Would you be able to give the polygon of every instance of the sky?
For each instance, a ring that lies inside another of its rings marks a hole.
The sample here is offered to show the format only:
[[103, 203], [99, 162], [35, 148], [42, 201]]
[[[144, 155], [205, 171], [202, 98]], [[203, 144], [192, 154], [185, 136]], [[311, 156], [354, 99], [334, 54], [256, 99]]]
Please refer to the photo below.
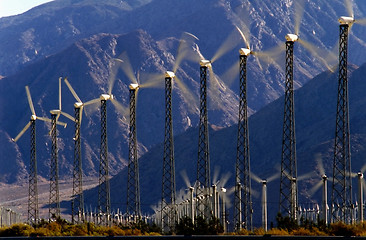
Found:
[[20, 14], [34, 7], [44, 3], [52, 1], [53, 0], [0, 0], [0, 18], [2, 17]]

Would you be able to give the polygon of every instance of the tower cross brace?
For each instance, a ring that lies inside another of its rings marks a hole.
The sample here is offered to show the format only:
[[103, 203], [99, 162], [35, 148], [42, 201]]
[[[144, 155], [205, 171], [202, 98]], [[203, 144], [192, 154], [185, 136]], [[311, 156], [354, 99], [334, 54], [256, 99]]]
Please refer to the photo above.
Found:
[[208, 122], [207, 103], [207, 66], [200, 66], [200, 111], [199, 132], [198, 151], [197, 174], [197, 186], [196, 190], [197, 202], [197, 216], [201, 216], [205, 218], [205, 219], [209, 219], [210, 215], [210, 208], [208, 198], [209, 194], [210, 182], [210, 170], [209, 147]]
[[246, 68], [247, 60], [247, 56], [240, 54], [240, 69], [239, 73], [240, 83], [240, 91], [239, 114], [238, 124], [237, 145], [236, 172], [235, 199], [235, 208], [234, 215], [235, 227], [237, 231], [240, 231], [243, 226], [246, 229], [252, 229], [252, 208], [251, 189], [250, 166], [249, 143], [249, 129], [248, 125], [247, 102], [247, 72]]
[[[83, 222], [84, 212], [84, 200], [82, 182], [82, 168], [81, 147], [80, 124], [80, 115], [81, 109], [76, 107], [74, 108], [75, 118], [75, 124], [74, 153], [73, 176], [73, 188], [72, 211], [72, 222], [75, 223], [77, 221], [78, 223]], [[75, 221], [75, 216], [77, 216], [77, 220]]]
[[296, 182], [297, 174], [296, 151], [295, 122], [294, 92], [293, 85], [293, 57], [294, 41], [286, 41], [286, 71], [285, 92], [284, 115], [283, 130], [282, 149], [281, 166], [280, 189], [280, 202], [279, 211], [282, 215], [289, 216], [293, 220], [297, 220], [297, 197], [298, 199], [297, 190], [297, 180]]
[[110, 199], [110, 194], [109, 171], [108, 149], [107, 134], [107, 100], [101, 100], [101, 139], [100, 160], [99, 177], [98, 200], [98, 210], [100, 215], [102, 215], [99, 220], [101, 225], [109, 225], [108, 219], [110, 215], [111, 204]]
[[352, 216], [352, 197], [351, 164], [350, 141], [349, 118], [348, 90], [347, 67], [347, 52], [349, 24], [341, 24], [340, 27], [339, 56], [339, 64], [337, 105], [336, 124], [334, 148], [333, 171], [333, 178], [331, 202], [331, 210], [332, 222], [339, 221], [346, 223], [350, 223]]
[[59, 179], [58, 156], [57, 133], [57, 129], [56, 125], [57, 119], [57, 114], [51, 114], [51, 128], [52, 126], [51, 132], [52, 148], [51, 153], [50, 176], [50, 186], [49, 209], [49, 218], [52, 219], [56, 218], [60, 216], [60, 212], [59, 189]]
[[29, 180], [29, 188], [28, 209], [28, 222], [31, 224], [36, 224], [39, 218], [38, 199], [38, 189], [37, 170], [36, 149], [36, 127], [35, 120], [31, 120], [31, 136], [30, 143], [31, 141], [30, 159]]
[[172, 77], [166, 77], [165, 80], [165, 129], [164, 146], [163, 167], [162, 190], [162, 204], [161, 208], [162, 220], [162, 228], [163, 232], [169, 231], [174, 232], [175, 224], [177, 220], [177, 210], [175, 204], [176, 197], [175, 174], [174, 146], [173, 133], [172, 105]]
[[135, 217], [135, 221], [136, 220], [141, 218], [140, 193], [139, 186], [139, 170], [137, 150], [136, 114], [136, 101], [137, 89], [130, 89], [130, 120], [129, 143], [129, 162], [128, 166], [127, 199], [127, 215]]

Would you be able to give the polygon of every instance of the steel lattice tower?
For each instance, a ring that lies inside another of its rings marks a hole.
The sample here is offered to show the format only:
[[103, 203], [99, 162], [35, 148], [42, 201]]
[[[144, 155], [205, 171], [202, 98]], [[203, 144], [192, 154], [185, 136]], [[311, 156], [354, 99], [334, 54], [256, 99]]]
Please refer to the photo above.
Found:
[[51, 111], [51, 118], [52, 124], [51, 122], [52, 129], [51, 129], [52, 151], [51, 155], [50, 172], [50, 188], [49, 209], [49, 218], [52, 219], [59, 217], [60, 217], [60, 212], [59, 191], [59, 187], [58, 178], [59, 174], [58, 163], [58, 156], [57, 135], [57, 129], [56, 125], [57, 119], [57, 114], [53, 113], [53, 111]]
[[332, 218], [331, 221], [342, 221], [345, 223], [350, 223], [351, 219], [352, 194], [351, 181], [351, 167], [350, 144], [349, 115], [348, 94], [347, 65], [347, 47], [349, 26], [350, 22], [344, 21], [343, 22], [341, 17], [340, 22], [339, 58], [338, 89], [336, 122], [334, 151], [333, 172], [332, 199], [331, 213]]
[[236, 231], [240, 231], [243, 226], [246, 229], [252, 229], [252, 208], [251, 189], [250, 166], [249, 143], [249, 130], [248, 125], [247, 102], [247, 58], [250, 53], [250, 50], [241, 48], [240, 51], [240, 69], [239, 73], [240, 81], [240, 91], [239, 114], [238, 124], [237, 147], [236, 170], [235, 200], [234, 219]]
[[[72, 222], [75, 223], [75, 220], [79, 223], [84, 221], [83, 217], [84, 215], [84, 201], [82, 181], [82, 167], [81, 148], [80, 125], [81, 124], [80, 120], [80, 116], [81, 108], [75, 104], [74, 108], [75, 118], [75, 124], [74, 153], [73, 176], [73, 183], [72, 216]], [[74, 219], [77, 215], [77, 220]]]
[[109, 225], [110, 207], [111, 209], [110, 196], [109, 173], [108, 149], [107, 136], [107, 99], [104, 99], [102, 94], [101, 101], [101, 142], [100, 157], [99, 180], [98, 202], [98, 206], [99, 214], [103, 216], [100, 217], [100, 225]]
[[175, 173], [174, 147], [173, 134], [172, 106], [172, 81], [175, 76], [173, 72], [167, 71], [165, 78], [165, 126], [164, 149], [163, 165], [162, 188], [162, 203], [161, 207], [162, 221], [162, 228], [163, 232], [174, 232], [175, 228], [175, 223], [177, 220], [177, 212], [175, 204], [176, 196]]
[[197, 174], [197, 186], [196, 190], [197, 202], [197, 216], [201, 216], [208, 220], [210, 216], [210, 207], [208, 198], [210, 189], [210, 170], [209, 147], [208, 122], [207, 103], [207, 68], [211, 67], [210, 61], [206, 60], [201, 60], [200, 63], [200, 115], [199, 130], [198, 151]]
[[139, 86], [136, 84], [130, 84], [129, 89], [130, 87], [130, 120], [129, 143], [129, 161], [128, 168], [127, 203], [127, 215], [132, 216], [136, 219], [134, 220], [139, 220], [141, 217], [140, 199], [139, 180], [139, 170], [137, 150], [136, 124], [136, 97]]
[[36, 128], [35, 119], [31, 121], [31, 142], [30, 159], [29, 180], [29, 188], [28, 209], [28, 221], [30, 225], [35, 224], [37, 223], [39, 218], [38, 199], [38, 189], [37, 170], [36, 149]]
[[297, 176], [296, 151], [295, 124], [294, 92], [293, 85], [293, 54], [294, 42], [298, 39], [297, 35], [289, 34], [286, 37], [286, 72], [285, 93], [284, 114], [283, 131], [282, 148], [281, 167], [280, 190], [280, 197], [279, 212], [285, 216], [289, 216], [293, 220], [297, 220], [297, 184], [296, 180]]

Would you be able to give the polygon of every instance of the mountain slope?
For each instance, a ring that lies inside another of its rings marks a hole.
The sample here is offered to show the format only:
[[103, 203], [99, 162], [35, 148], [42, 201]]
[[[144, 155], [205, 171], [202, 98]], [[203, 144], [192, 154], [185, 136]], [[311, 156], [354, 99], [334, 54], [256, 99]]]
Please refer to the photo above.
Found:
[[[33, 9], [22, 15], [0, 19], [0, 39], [4, 44], [0, 44], [0, 50], [3, 54], [0, 58], [0, 75], [7, 76], [13, 74], [24, 66], [61, 51], [74, 42], [101, 32], [117, 34], [124, 34], [137, 29], [142, 29], [159, 41], [163, 41], [170, 37], [179, 38], [184, 31], [191, 32], [199, 38], [198, 44], [205, 58], [212, 58], [230, 34], [234, 32], [231, 38], [232, 44], [238, 44], [214, 64], [215, 73], [223, 77], [231, 89], [237, 92], [238, 88], [237, 84], [232, 84], [233, 75], [238, 75], [227, 70], [237, 61], [238, 49], [244, 45], [235, 28], [244, 22], [251, 31], [251, 45], [255, 51], [267, 50], [284, 43], [286, 34], [294, 31], [294, 1], [289, 1], [221, 0], [210, 1], [206, 0], [195, 1], [165, 0], [123, 1], [111, 0], [102, 2], [89, 0], [77, 1], [58, 0]], [[305, 11], [300, 30], [301, 38], [313, 43], [320, 48], [331, 48], [336, 44], [339, 33], [337, 19], [342, 15], [346, 15], [346, 11], [342, 0], [336, 0], [331, 3], [319, 0], [306, 2]], [[257, 61], [252, 56], [248, 62], [249, 77], [257, 81], [248, 82], [249, 93], [249, 106], [256, 111], [283, 94], [284, 64], [284, 54], [276, 58], [277, 65], [270, 65], [262, 61], [263, 70], [259, 67]], [[325, 69], [321, 62], [297, 43], [295, 49], [295, 86], [298, 87]], [[359, 65], [366, 61], [363, 51], [366, 47], [365, 43], [361, 36], [365, 35], [365, 28], [355, 24], [350, 39], [350, 62]], [[356, 1], [354, 5], [356, 17], [361, 19], [365, 12], [366, 6], [365, 1]]]
[[[58, 107], [58, 76], [67, 76], [71, 84], [84, 102], [97, 98], [102, 94], [107, 92], [110, 79], [115, 78], [113, 93], [116, 99], [128, 109], [129, 101], [128, 86], [131, 82], [119, 65], [112, 62], [114, 58], [121, 58], [127, 61], [125, 55], [134, 56], [131, 63], [136, 72], [141, 72], [140, 84], [149, 83], [151, 79], [149, 73], [159, 74], [155, 84], [152, 88], [141, 88], [138, 93], [137, 124], [138, 130], [139, 152], [141, 156], [148, 148], [163, 141], [164, 135], [164, 74], [168, 65], [172, 69], [175, 61], [173, 54], [160, 48], [158, 43], [142, 30], [125, 35], [100, 34], [76, 43], [64, 51], [29, 66], [14, 76], [3, 78], [0, 82], [0, 98], [2, 102], [14, 101], [14, 103], [1, 105], [1, 111], [0, 120], [5, 134], [1, 136], [4, 144], [2, 149], [10, 154], [9, 160], [13, 159], [25, 166], [11, 170], [7, 169], [0, 170], [12, 176], [7, 178], [4, 182], [13, 182], [17, 180], [26, 178], [24, 167], [28, 166], [29, 152], [29, 131], [16, 143], [11, 143], [11, 137], [15, 137], [29, 120], [30, 112], [25, 93], [24, 86], [29, 85], [37, 115], [41, 116], [50, 117], [49, 110]], [[112, 168], [111, 174], [115, 174], [125, 167], [128, 156], [128, 111], [121, 113], [108, 103], [109, 154]], [[97, 104], [86, 109], [82, 125], [84, 171], [86, 175], [96, 175], [98, 171], [100, 136], [100, 115]], [[198, 124], [198, 114], [197, 105], [191, 102], [186, 93], [174, 85], [173, 107], [176, 118], [174, 128], [176, 133], [182, 132], [189, 127]], [[220, 105], [210, 105], [209, 111], [215, 116], [211, 121], [214, 125], [228, 126], [235, 122], [237, 113], [232, 103], [238, 101], [236, 96], [230, 89], [220, 92]], [[72, 173], [73, 145], [73, 125], [70, 121], [67, 129], [59, 129], [60, 176], [67, 177]], [[41, 176], [48, 178], [48, 159], [50, 155], [50, 140], [48, 133], [49, 124], [37, 122], [39, 171]], [[177, 74], [192, 93], [195, 99], [198, 99], [199, 69], [187, 64], [179, 68]], [[72, 115], [75, 101], [64, 83], [62, 109]], [[177, 46], [178, 40], [171, 39]], [[210, 95], [218, 93], [209, 90]], [[68, 121], [67, 118], [60, 121]]]

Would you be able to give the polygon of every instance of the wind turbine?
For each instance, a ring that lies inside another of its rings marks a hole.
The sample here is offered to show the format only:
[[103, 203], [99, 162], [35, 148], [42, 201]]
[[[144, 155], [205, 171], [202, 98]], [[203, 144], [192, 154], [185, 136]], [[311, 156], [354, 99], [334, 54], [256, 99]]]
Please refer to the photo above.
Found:
[[81, 143], [81, 133], [80, 129], [81, 125], [84, 106], [92, 104], [100, 100], [98, 99], [94, 100], [83, 103], [76, 93], [67, 79], [65, 77], [64, 81], [70, 91], [76, 100], [77, 102], [74, 103], [74, 110], [75, 118], [70, 118], [75, 124], [75, 137], [73, 138], [74, 142], [74, 153], [73, 176], [73, 192], [72, 197], [73, 195], [72, 204], [72, 222], [75, 223], [75, 218], [76, 212], [78, 217], [78, 222], [82, 222], [84, 220], [83, 215], [84, 217], [84, 200], [83, 191], [82, 168]]
[[60, 216], [60, 212], [59, 189], [59, 181], [58, 183], [59, 178], [58, 157], [57, 133], [57, 124], [63, 125], [65, 129], [67, 125], [66, 123], [60, 122], [58, 120], [61, 114], [71, 118], [71, 116], [66, 113], [62, 112], [61, 95], [61, 82], [62, 78], [60, 76], [59, 81], [59, 108], [50, 111], [51, 115], [51, 130], [50, 132], [52, 144], [51, 156], [50, 171], [50, 179], [49, 212], [49, 219], [55, 219]]
[[268, 221], [267, 196], [267, 184], [271, 182], [280, 177], [280, 173], [277, 173], [273, 175], [266, 179], [262, 179], [253, 173], [251, 173], [251, 178], [262, 185], [262, 196], [261, 200], [262, 212], [262, 227], [266, 232], [268, 229]]
[[[337, 103], [336, 126], [334, 148], [333, 173], [332, 195], [331, 199], [332, 205], [332, 221], [341, 221], [345, 223], [350, 223], [352, 219], [352, 214], [350, 211], [352, 204], [352, 193], [351, 188], [352, 184], [351, 175], [350, 133], [349, 118], [349, 105], [347, 69], [348, 59], [348, 37], [351, 26], [355, 23], [365, 24], [365, 20], [355, 20], [351, 1], [346, 0], [345, 3], [349, 16], [341, 16], [338, 20], [340, 24], [339, 53], [338, 86]], [[339, 211], [340, 210], [340, 218], [336, 215]], [[336, 204], [338, 201], [340, 205]], [[337, 209], [339, 205], [340, 209]]]
[[28, 86], [25, 87], [29, 106], [32, 114], [29, 122], [13, 140], [16, 143], [22, 135], [27, 131], [29, 127], [31, 127], [30, 134], [30, 158], [29, 181], [29, 185], [28, 208], [28, 222], [31, 224], [35, 224], [38, 222], [39, 216], [38, 200], [37, 173], [36, 147], [36, 120], [39, 120], [47, 122], [51, 122], [51, 120], [47, 118], [37, 116], [34, 107], [31, 96], [30, 91]]
[[[112, 71], [112, 73], [108, 81], [108, 89], [107, 93], [101, 94], [100, 97], [90, 101], [90, 104], [100, 102], [101, 104], [100, 108], [101, 114], [101, 137], [100, 158], [99, 177], [98, 200], [98, 211], [100, 216], [102, 216], [100, 219], [100, 225], [108, 225], [111, 211], [110, 193], [109, 174], [108, 144], [107, 139], [107, 101], [111, 101], [112, 103], [118, 111], [122, 111], [124, 114], [124, 107], [113, 97], [112, 90], [114, 85], [115, 79], [115, 73], [113, 68]], [[117, 59], [111, 59], [114, 61], [110, 63], [112, 69], [113, 67], [114, 63]]]

